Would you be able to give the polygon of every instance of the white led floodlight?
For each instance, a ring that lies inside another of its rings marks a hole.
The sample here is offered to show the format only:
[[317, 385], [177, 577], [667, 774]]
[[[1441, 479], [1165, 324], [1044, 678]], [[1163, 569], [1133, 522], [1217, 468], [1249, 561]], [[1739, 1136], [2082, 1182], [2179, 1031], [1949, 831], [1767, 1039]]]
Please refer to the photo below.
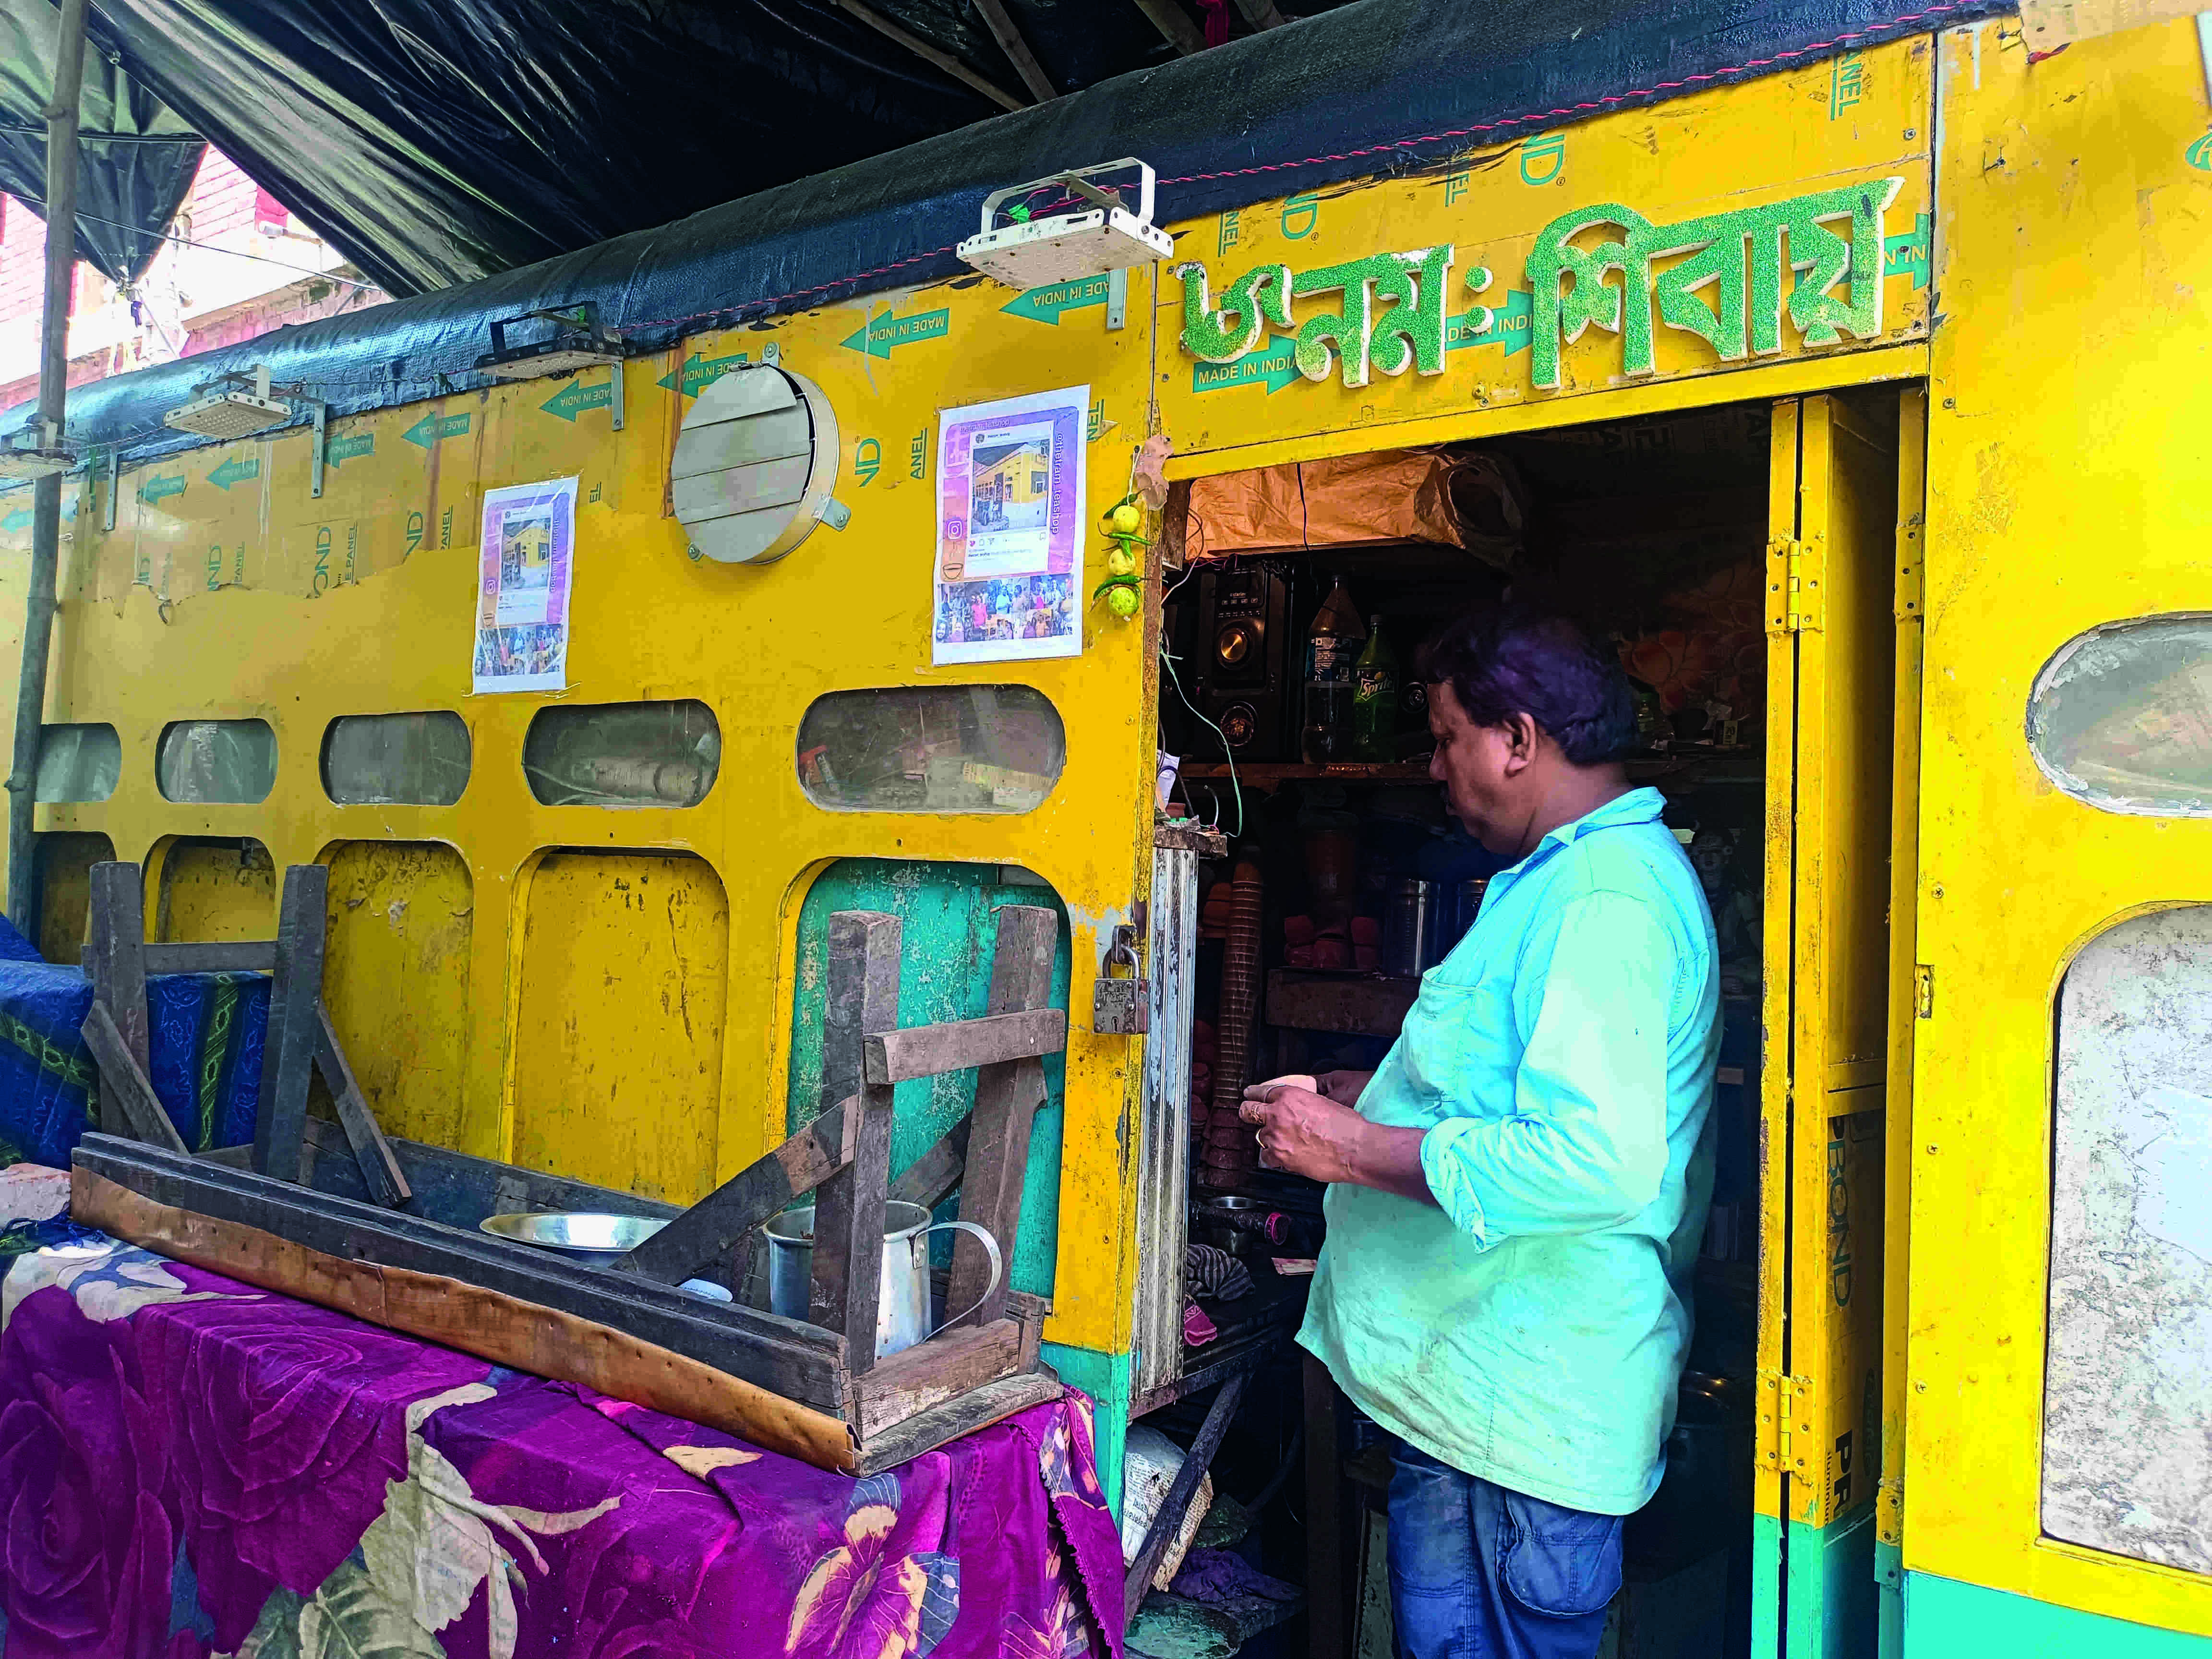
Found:
[[0, 482], [20, 483], [47, 477], [66, 474], [75, 467], [76, 459], [74, 452], [58, 446], [58, 434], [51, 427], [27, 428], [12, 435], [0, 448]]
[[247, 377], [244, 372], [227, 373], [210, 386], [230, 386], [167, 412], [162, 418], [165, 426], [216, 440], [234, 440], [286, 424], [294, 417], [290, 404], [270, 396], [270, 376], [266, 365], [257, 365], [252, 372], [252, 392], [242, 389]]
[[[1173, 254], [1173, 240], [1152, 223], [1156, 178], [1153, 168], [1133, 157], [1073, 170], [994, 192], [982, 203], [981, 232], [957, 245], [961, 261], [1014, 289], [1027, 289], [1147, 264]], [[1018, 204], [1006, 223], [997, 223], [1002, 204], [1043, 190], [1056, 190], [1062, 199], [1071, 195], [1091, 206], [1033, 218]], [[1133, 168], [1140, 173], [1139, 210], [1132, 216], [1115, 195], [1086, 181], [1097, 175]]]

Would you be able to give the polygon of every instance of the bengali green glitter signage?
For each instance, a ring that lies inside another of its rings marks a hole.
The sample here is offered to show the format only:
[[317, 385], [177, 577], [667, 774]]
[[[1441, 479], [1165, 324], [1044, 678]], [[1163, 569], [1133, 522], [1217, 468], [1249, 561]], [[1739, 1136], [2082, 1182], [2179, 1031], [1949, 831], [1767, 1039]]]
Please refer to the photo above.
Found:
[[[1549, 391], [1560, 385], [1560, 353], [1593, 326], [1621, 337], [1623, 373], [1641, 377], [1656, 373], [1656, 325], [1698, 337], [1725, 363], [1781, 354], [1784, 313], [1808, 348], [1879, 338], [1883, 331], [1883, 272], [1899, 251], [1886, 246], [1883, 219], [1904, 181], [1892, 177], [1670, 224], [1656, 224], [1626, 206], [1601, 203], [1555, 218], [1535, 236], [1525, 265], [1528, 285], [1449, 317], [1452, 245], [1389, 252], [1297, 273], [1282, 263], [1257, 266], [1231, 282], [1217, 303], [1203, 265], [1189, 261], [1172, 268], [1182, 284], [1182, 349], [1200, 362], [1198, 389], [1262, 383], [1273, 391], [1295, 375], [1316, 383], [1337, 373], [1346, 389], [1367, 386], [1373, 374], [1441, 374], [1450, 349], [1505, 340], [1509, 355], [1528, 349], [1534, 386]], [[1467, 293], [1478, 298], [1492, 290], [1493, 273], [1479, 266], [1463, 279]], [[1326, 296], [1335, 304], [1296, 321], [1293, 302]], [[1593, 246], [1576, 246], [1576, 239], [1592, 229], [1610, 234]], [[1264, 345], [1264, 364], [1243, 365]]]

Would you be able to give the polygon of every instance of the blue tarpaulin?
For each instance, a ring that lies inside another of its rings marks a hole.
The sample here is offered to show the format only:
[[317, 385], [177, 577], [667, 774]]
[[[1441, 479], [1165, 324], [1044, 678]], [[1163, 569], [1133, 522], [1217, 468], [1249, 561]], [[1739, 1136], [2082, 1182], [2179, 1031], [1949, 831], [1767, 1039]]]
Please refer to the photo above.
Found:
[[[0, 1165], [24, 1160], [64, 1170], [81, 1134], [101, 1127], [96, 1069], [79, 1033], [92, 1001], [92, 985], [80, 969], [49, 964], [4, 918], [0, 918]], [[188, 1147], [197, 1152], [249, 1142], [254, 1133], [270, 981], [258, 973], [154, 975], [148, 979], [151, 1079], [162, 1107]]]

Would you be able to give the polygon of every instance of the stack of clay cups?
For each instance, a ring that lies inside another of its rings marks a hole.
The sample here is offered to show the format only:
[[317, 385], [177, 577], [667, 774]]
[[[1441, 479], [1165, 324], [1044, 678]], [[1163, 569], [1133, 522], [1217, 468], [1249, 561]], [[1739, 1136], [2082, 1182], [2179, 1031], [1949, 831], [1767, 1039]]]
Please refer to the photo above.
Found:
[[1232, 877], [1218, 1029], [1218, 1060], [1213, 1068], [1212, 1107], [1200, 1156], [1199, 1184], [1216, 1191], [1239, 1186], [1257, 1165], [1257, 1147], [1251, 1127], [1243, 1121], [1239, 1109], [1243, 1089], [1251, 1078], [1257, 1013], [1263, 975], [1261, 960], [1262, 885], [1257, 866], [1239, 863]]

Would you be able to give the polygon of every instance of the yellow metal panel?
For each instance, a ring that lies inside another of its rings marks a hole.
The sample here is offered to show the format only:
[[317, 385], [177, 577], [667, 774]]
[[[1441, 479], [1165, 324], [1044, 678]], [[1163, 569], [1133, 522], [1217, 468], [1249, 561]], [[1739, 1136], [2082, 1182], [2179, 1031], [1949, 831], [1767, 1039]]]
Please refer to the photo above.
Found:
[[1813, 598], [1822, 623], [1802, 635], [1801, 660], [1816, 657], [1826, 702], [1815, 786], [1820, 790], [1826, 908], [1819, 942], [1826, 998], [1826, 1088], [1833, 1091], [1881, 1082], [1887, 1048], [1887, 928], [1891, 807], [1888, 788], [1893, 726], [1894, 640], [1892, 563], [1895, 546], [1898, 415], [1895, 392], [1875, 391], [1807, 400], [1827, 428], [1816, 468], [1809, 429], [1806, 474], [1808, 504], [1817, 489], [1822, 516], [1807, 538], [1808, 570], [1818, 548], [1826, 586]]
[[1916, 1022], [1906, 1566], [2154, 1626], [2212, 1636], [2212, 1579], [2055, 1544], [2041, 1538], [2039, 1508], [2055, 988], [2081, 942], [2142, 907], [2212, 899], [2212, 823], [2105, 814], [2062, 795], [2035, 769], [2022, 737], [2026, 705], [2037, 671], [2068, 639], [2100, 622], [2204, 606], [2204, 480], [2212, 475], [2212, 191], [2205, 92], [2195, 30], [2183, 21], [2081, 42], [2031, 67], [2010, 21], [1944, 36], [1945, 126], [1936, 279], [1947, 321], [1936, 336], [1929, 443], [1927, 608], [1917, 956], [1931, 971], [1929, 1016]]
[[1405, 447], [1474, 441], [1531, 430], [1554, 430], [1588, 423], [1638, 419], [1712, 405], [1717, 399], [1758, 401], [1797, 396], [1808, 392], [1921, 379], [1928, 373], [1928, 346], [1922, 341], [1828, 356], [1804, 357], [1731, 371], [1724, 382], [1694, 376], [1595, 392], [1553, 402], [1455, 409], [1448, 413], [1317, 433], [1308, 436], [1224, 447], [1170, 459], [1166, 476], [1177, 480], [1254, 467], [1369, 453], [1379, 447]]
[[1755, 1499], [1760, 1512], [1780, 1518], [1784, 1512], [1783, 1421], [1788, 1405], [1788, 1272], [1793, 975], [1784, 968], [1792, 958], [1796, 817], [1796, 656], [1795, 635], [1789, 630], [1789, 554], [1796, 543], [1800, 405], [1794, 398], [1775, 405], [1771, 425], [1767, 620], [1766, 751], [1765, 775], [1762, 922], [1762, 1050], [1760, 1117], [1758, 1366], [1763, 1451], [1758, 1462]]
[[51, 833], [39, 837], [35, 850], [40, 877], [38, 946], [42, 957], [49, 963], [74, 965], [79, 962], [89, 933], [90, 865], [114, 860], [114, 849], [104, 835]]
[[182, 837], [163, 842], [146, 865], [145, 878], [155, 894], [153, 937], [161, 941], [201, 942], [274, 939], [276, 933], [277, 884], [269, 849], [258, 841]]
[[530, 873], [521, 946], [514, 1082], [514, 1161], [527, 1166], [681, 1203], [692, 1202], [714, 1187], [729, 950], [729, 908], [714, 869], [696, 858], [623, 852], [548, 854]]
[[1872, 392], [1853, 405], [1826, 395], [1776, 405], [1771, 431], [1768, 601], [1769, 701], [1759, 1342], [1763, 1445], [1756, 1495], [1763, 1511], [1817, 1530], [1863, 1510], [1872, 1501], [1878, 1464], [1882, 1091], [1865, 1076], [1883, 1031], [1892, 703], [1891, 568], [1895, 532], [1894, 395]]
[[1927, 400], [1925, 387], [1911, 387], [1899, 397], [1897, 518], [1893, 610], [1896, 637], [1889, 895], [1888, 1040], [1884, 1148], [1882, 1421], [1877, 1522], [1880, 1541], [1896, 1546], [1903, 1538], [1905, 1437], [1907, 1413], [1908, 1283], [1913, 1042], [1917, 1000], [1914, 907], [1917, 867], [1917, 830], [1925, 556], [1924, 527]]
[[[1557, 407], [1583, 392], [1638, 385], [1624, 362], [1622, 335], [1594, 324], [1565, 348], [1557, 391], [1532, 383], [1529, 256], [1542, 232], [1577, 210], [1611, 202], [1656, 224], [1673, 224], [1878, 180], [1899, 180], [1882, 223], [1887, 260], [1880, 345], [1925, 337], [1929, 316], [1924, 278], [1930, 154], [1929, 40], [1921, 37], [1638, 112], [1606, 115], [1546, 137], [1539, 152], [1519, 142], [1469, 151], [1450, 167], [1351, 191], [1263, 202], [1177, 228], [1177, 258], [1203, 264], [1216, 305], [1232, 280], [1263, 264], [1307, 271], [1383, 252], [1450, 244], [1455, 253], [1444, 311], [1453, 319], [1441, 375], [1374, 374], [1365, 386], [1304, 380], [1284, 357], [1270, 372], [1252, 357], [1225, 366], [1200, 362], [1181, 348], [1182, 284], [1171, 276], [1160, 283], [1157, 387], [1163, 424], [1182, 453], [1356, 430], [1375, 448], [1413, 440], [1383, 428], [1454, 408], [1472, 412], [1508, 404]], [[1656, 377], [1716, 374], [1734, 368], [1697, 336], [1660, 322], [1655, 328]], [[1334, 306], [1327, 296], [1298, 301], [1294, 325]], [[1783, 350], [1804, 349], [1785, 317]], [[1655, 276], [1674, 268], [1680, 253], [1654, 259]], [[1497, 314], [1480, 343], [1479, 306]], [[1584, 249], [1602, 239], [1584, 230], [1571, 245]], [[1488, 285], [1471, 290], [1469, 276], [1487, 270]], [[1849, 337], [1826, 349], [1849, 355]]]
[[451, 1147], [461, 1143], [463, 1073], [465, 1064], [472, 903], [468, 868], [455, 849], [434, 842], [349, 842], [331, 850], [324, 998], [348, 1058], [381, 1125], [392, 1134]]
[[1796, 875], [1793, 906], [1789, 1370], [1805, 1381], [1797, 1426], [1810, 1443], [1793, 1443], [1784, 1512], [1788, 1519], [1824, 1527], [1872, 1501], [1878, 1459], [1882, 1095], [1879, 1068], [1886, 1029], [1887, 903], [1893, 632], [1890, 609], [1895, 515], [1894, 396], [1866, 408], [1824, 395], [1802, 404], [1799, 495], [1802, 622], [1797, 635]]

